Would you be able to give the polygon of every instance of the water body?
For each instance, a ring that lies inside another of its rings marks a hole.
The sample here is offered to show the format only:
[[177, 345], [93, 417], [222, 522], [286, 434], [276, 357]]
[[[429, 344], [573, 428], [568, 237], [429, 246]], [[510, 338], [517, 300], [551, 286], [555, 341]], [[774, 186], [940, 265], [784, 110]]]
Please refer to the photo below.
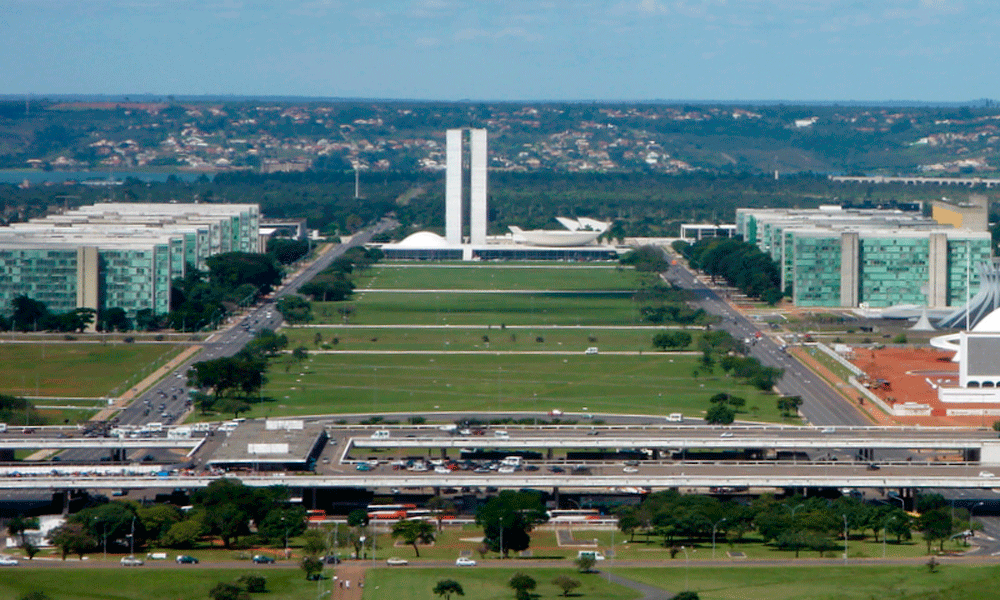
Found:
[[[50, 171], [28, 170], [0, 170], [0, 183], [19, 184], [26, 180], [33, 185], [47, 183], [60, 183], [70, 180], [79, 182], [90, 181], [106, 181], [111, 180], [124, 181], [128, 176], [145, 182], [164, 182], [171, 174], [182, 181], [196, 181], [203, 173], [184, 172], [180, 173], [150, 172], [114, 172], [90, 171]], [[211, 179], [213, 173], [204, 174]]]

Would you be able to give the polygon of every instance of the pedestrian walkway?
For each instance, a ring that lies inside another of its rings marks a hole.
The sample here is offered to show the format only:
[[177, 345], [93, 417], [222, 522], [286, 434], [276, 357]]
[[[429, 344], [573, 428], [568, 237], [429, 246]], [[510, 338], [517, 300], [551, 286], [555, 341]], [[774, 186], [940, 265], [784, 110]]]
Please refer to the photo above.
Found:
[[674, 597], [675, 593], [667, 591], [645, 584], [641, 583], [612, 574], [606, 574], [609, 581], [635, 590], [643, 594], [639, 600], [668, 600]]
[[363, 593], [363, 586], [366, 572], [368, 567], [364, 565], [352, 564], [341, 564], [335, 570], [336, 580], [331, 580], [332, 586], [332, 590], [330, 596], [331, 600], [361, 600]]

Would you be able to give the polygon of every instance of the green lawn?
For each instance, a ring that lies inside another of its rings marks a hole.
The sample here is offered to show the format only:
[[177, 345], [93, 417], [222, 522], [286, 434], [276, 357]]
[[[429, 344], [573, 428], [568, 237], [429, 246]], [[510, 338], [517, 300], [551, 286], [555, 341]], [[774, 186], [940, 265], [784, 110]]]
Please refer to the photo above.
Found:
[[254, 407], [247, 417], [328, 413], [455, 410], [474, 411], [547, 410], [641, 413], [662, 415], [677, 411], [696, 417], [708, 407], [708, 398], [721, 391], [745, 397], [748, 412], [737, 416], [741, 419], [780, 421], [773, 396], [739, 383], [716, 370], [716, 375], [692, 377], [697, 357], [649, 353], [639, 356], [586, 355], [576, 352], [569, 356], [551, 355], [378, 355], [312, 354], [302, 366], [283, 360], [272, 365], [264, 395], [277, 399]]
[[120, 393], [180, 352], [185, 346], [169, 344], [145, 344], [56, 342], [23, 344], [19, 343], [0, 344], [0, 392], [15, 395], [65, 397], [96, 397]]
[[381, 325], [394, 324], [429, 325], [522, 325], [642, 325], [637, 307], [628, 294], [609, 292], [577, 292], [564, 294], [544, 293], [509, 294], [499, 293], [457, 293], [444, 291], [428, 293], [373, 292], [359, 294], [356, 300], [346, 303], [319, 302], [313, 303], [314, 322], [340, 324], [344, 322], [337, 309], [346, 304], [353, 307], [354, 312], [349, 319], [350, 324]]
[[374, 267], [359, 287], [366, 287], [382, 289], [491, 290], [635, 290], [639, 280], [632, 268], [620, 269], [614, 266], [566, 266], [514, 265], [503, 264], [461, 265], [436, 265], [388, 264]]
[[935, 573], [930, 573], [926, 566], [916, 564], [901, 566], [795, 567], [685, 568], [679, 565], [675, 568], [630, 568], [614, 569], [615, 574], [672, 591], [682, 591], [687, 577], [688, 587], [705, 600], [869, 600], [873, 599], [938, 600], [989, 600], [996, 597], [996, 586], [1000, 578], [1000, 566], [944, 565]]
[[[319, 350], [324, 343], [334, 350], [372, 351], [427, 350], [465, 351], [582, 351], [591, 346], [599, 347], [601, 351], [653, 352], [652, 337], [665, 329], [656, 327], [646, 327], [638, 329], [600, 329], [596, 328], [548, 329], [537, 327], [501, 329], [497, 327], [457, 328], [364, 328], [360, 329], [327, 327], [307, 328], [286, 328], [282, 333], [288, 336], [290, 348], [304, 346], [311, 351]], [[697, 349], [698, 340], [702, 334], [702, 329], [691, 329], [692, 343], [688, 350]], [[316, 343], [318, 333], [320, 337], [320, 347]], [[544, 341], [538, 342], [537, 337], [542, 337]]]
[[[420, 569], [402, 567], [393, 569], [378, 569], [367, 572], [363, 599], [368, 600], [424, 600], [437, 597], [430, 592], [441, 579], [453, 579], [461, 584], [465, 595], [452, 597], [473, 600], [511, 600], [514, 592], [506, 585], [509, 578], [517, 571], [513, 569], [468, 568]], [[628, 588], [610, 583], [598, 574], [579, 574], [569, 564], [565, 569], [531, 568], [522, 571], [534, 578], [539, 586], [534, 590], [535, 598], [560, 598], [562, 592], [551, 583], [556, 576], [567, 575], [583, 584], [573, 591], [573, 597], [591, 600], [628, 600], [640, 597], [638, 593]]]
[[182, 574], [178, 569], [134, 568], [113, 567], [109, 569], [64, 568], [33, 568], [17, 567], [0, 570], [0, 600], [14, 600], [32, 591], [43, 591], [53, 600], [152, 600], [207, 599], [209, 590], [220, 581], [232, 582], [245, 573], [260, 573], [266, 575], [269, 593], [255, 596], [257, 598], [270, 598], [286, 600], [315, 600], [317, 593], [317, 583], [306, 581], [301, 569], [269, 569], [251, 566], [248, 562], [247, 569], [224, 569], [198, 568], [184, 569]]

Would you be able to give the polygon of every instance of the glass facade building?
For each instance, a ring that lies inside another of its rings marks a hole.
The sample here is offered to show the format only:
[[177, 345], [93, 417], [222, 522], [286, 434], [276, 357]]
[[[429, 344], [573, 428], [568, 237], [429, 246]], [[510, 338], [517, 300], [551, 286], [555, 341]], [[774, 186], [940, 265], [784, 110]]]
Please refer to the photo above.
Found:
[[959, 229], [943, 225], [918, 213], [893, 210], [856, 210], [826, 207], [819, 209], [737, 209], [737, 231], [747, 241], [755, 244], [779, 264], [783, 289], [791, 291], [794, 305], [806, 307], [885, 307], [902, 304], [911, 304], [941, 307], [961, 305], [979, 283], [978, 263], [991, 260], [991, 240], [988, 232]]
[[0, 228], [0, 313], [10, 314], [12, 300], [20, 294], [41, 301], [53, 312], [64, 312], [83, 307], [101, 311], [120, 306], [133, 318], [139, 310], [150, 309], [157, 315], [170, 311], [170, 286], [173, 279], [184, 276], [190, 266], [205, 270], [207, 258], [215, 254], [232, 251], [259, 252], [259, 207], [255, 205], [199, 204], [150, 204], [106, 203], [81, 208], [70, 212]]

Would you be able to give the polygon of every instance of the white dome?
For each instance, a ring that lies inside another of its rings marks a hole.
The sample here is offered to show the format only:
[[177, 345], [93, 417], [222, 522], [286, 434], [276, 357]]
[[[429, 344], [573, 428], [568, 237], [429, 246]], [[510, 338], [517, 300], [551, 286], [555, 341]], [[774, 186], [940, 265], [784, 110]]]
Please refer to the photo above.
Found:
[[426, 249], [427, 248], [446, 248], [450, 247], [446, 239], [439, 235], [428, 231], [420, 231], [409, 236], [394, 246], [401, 248]]

